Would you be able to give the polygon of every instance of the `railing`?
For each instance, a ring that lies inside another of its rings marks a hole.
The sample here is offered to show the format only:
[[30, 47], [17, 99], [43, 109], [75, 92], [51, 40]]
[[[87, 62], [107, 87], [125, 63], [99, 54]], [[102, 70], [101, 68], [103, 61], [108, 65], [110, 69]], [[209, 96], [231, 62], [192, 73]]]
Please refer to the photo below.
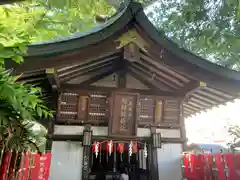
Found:
[[184, 179], [187, 180], [239, 180], [240, 178], [240, 154], [235, 154], [231, 153], [223, 154], [218, 153], [218, 154], [211, 155], [213, 154], [201, 154], [197, 155], [193, 154], [185, 154], [183, 157], [183, 171]]

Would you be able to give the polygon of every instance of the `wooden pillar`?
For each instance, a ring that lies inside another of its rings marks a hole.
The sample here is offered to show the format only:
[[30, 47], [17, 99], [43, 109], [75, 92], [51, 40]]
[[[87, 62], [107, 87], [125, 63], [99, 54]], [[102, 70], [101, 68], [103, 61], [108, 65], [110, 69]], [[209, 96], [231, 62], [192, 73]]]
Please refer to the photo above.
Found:
[[[54, 129], [55, 123], [57, 116], [57, 115], [54, 115], [56, 116], [52, 118], [53, 119], [48, 118], [48, 136], [47, 138], [45, 150], [47, 151], [51, 151], [52, 149], [52, 140], [53, 142], [52, 138], [54, 134]], [[52, 92], [52, 100], [53, 102], [51, 103], [50, 108], [56, 112], [56, 113], [57, 114], [59, 110], [58, 107], [58, 91], [55, 89], [53, 89]]]
[[158, 147], [154, 146], [153, 134], [157, 133], [156, 132], [156, 128], [152, 128], [151, 130], [152, 138], [152, 142], [149, 148], [150, 156], [151, 161], [150, 164], [150, 175], [152, 180], [157, 180], [159, 179], [158, 166], [158, 157], [157, 148]]
[[113, 172], [116, 172], [117, 160], [117, 143], [114, 143], [114, 161], [113, 168]]
[[90, 165], [91, 146], [92, 142], [92, 133], [91, 126], [86, 126], [83, 133], [83, 156], [82, 173], [82, 180], [88, 180]]
[[187, 138], [186, 135], [186, 130], [184, 118], [183, 107], [183, 101], [181, 101], [180, 108], [179, 122], [180, 126], [180, 130], [181, 138], [185, 140], [184, 141], [182, 145], [183, 151], [187, 150], [186, 149]]

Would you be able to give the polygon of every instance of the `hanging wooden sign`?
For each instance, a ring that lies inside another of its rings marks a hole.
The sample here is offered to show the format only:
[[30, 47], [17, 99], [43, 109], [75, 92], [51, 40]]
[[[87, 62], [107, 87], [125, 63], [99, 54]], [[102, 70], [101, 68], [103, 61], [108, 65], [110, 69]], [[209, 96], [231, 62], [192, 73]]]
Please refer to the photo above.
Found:
[[128, 137], [132, 136], [136, 136], [137, 128], [137, 121], [139, 114], [137, 106], [138, 102], [138, 94], [132, 93], [117, 92], [113, 94], [111, 109], [111, 116], [109, 126], [109, 135], [120, 136], [128, 136]]

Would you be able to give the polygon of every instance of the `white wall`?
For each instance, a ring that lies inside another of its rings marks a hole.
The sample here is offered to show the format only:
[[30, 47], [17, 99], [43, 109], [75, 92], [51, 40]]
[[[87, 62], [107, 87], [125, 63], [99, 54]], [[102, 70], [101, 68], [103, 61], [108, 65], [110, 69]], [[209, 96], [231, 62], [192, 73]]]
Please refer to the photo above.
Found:
[[50, 170], [50, 175], [49, 180], [81, 180], [82, 172], [82, 168], [83, 148], [80, 142], [76, 142], [58, 141], [54, 141], [52, 145], [52, 158]]
[[171, 143], [164, 143], [166, 144], [162, 144], [162, 148], [158, 148], [157, 152], [158, 158], [159, 180], [182, 180], [181, 158], [182, 150], [182, 146], [181, 144]]

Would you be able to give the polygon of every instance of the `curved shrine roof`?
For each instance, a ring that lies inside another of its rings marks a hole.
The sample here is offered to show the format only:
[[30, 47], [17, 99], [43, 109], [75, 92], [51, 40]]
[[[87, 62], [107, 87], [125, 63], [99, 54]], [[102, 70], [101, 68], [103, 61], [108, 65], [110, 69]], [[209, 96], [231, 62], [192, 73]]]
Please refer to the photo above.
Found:
[[[239, 97], [240, 87], [240, 73], [215, 64], [193, 54], [174, 43], [165, 36], [163, 32], [159, 32], [146, 17], [141, 4], [132, 1], [121, 13], [114, 17], [104, 24], [95, 28], [91, 32], [76, 34], [69, 38], [45, 43], [30, 45], [28, 56], [23, 64], [16, 66], [17, 71], [30, 71], [55, 67], [60, 81], [66, 83], [76, 72], [76, 67], [83, 69], [90, 66], [92, 72], [105, 68], [115, 63], [119, 65], [118, 61], [122, 54], [124, 47], [130, 43], [125, 39], [127, 35], [139, 47], [139, 61], [134, 62], [128, 61], [125, 64], [128, 70], [136, 74], [146, 75], [147, 79], [155, 77], [154, 82], [145, 81], [158, 89], [161, 85], [166, 86], [167, 92], [181, 92], [185, 94], [184, 109], [184, 115], [189, 116], [217, 105], [234, 99]], [[143, 46], [141, 46], [139, 42], [143, 42]], [[160, 87], [159, 92], [163, 92]]]

